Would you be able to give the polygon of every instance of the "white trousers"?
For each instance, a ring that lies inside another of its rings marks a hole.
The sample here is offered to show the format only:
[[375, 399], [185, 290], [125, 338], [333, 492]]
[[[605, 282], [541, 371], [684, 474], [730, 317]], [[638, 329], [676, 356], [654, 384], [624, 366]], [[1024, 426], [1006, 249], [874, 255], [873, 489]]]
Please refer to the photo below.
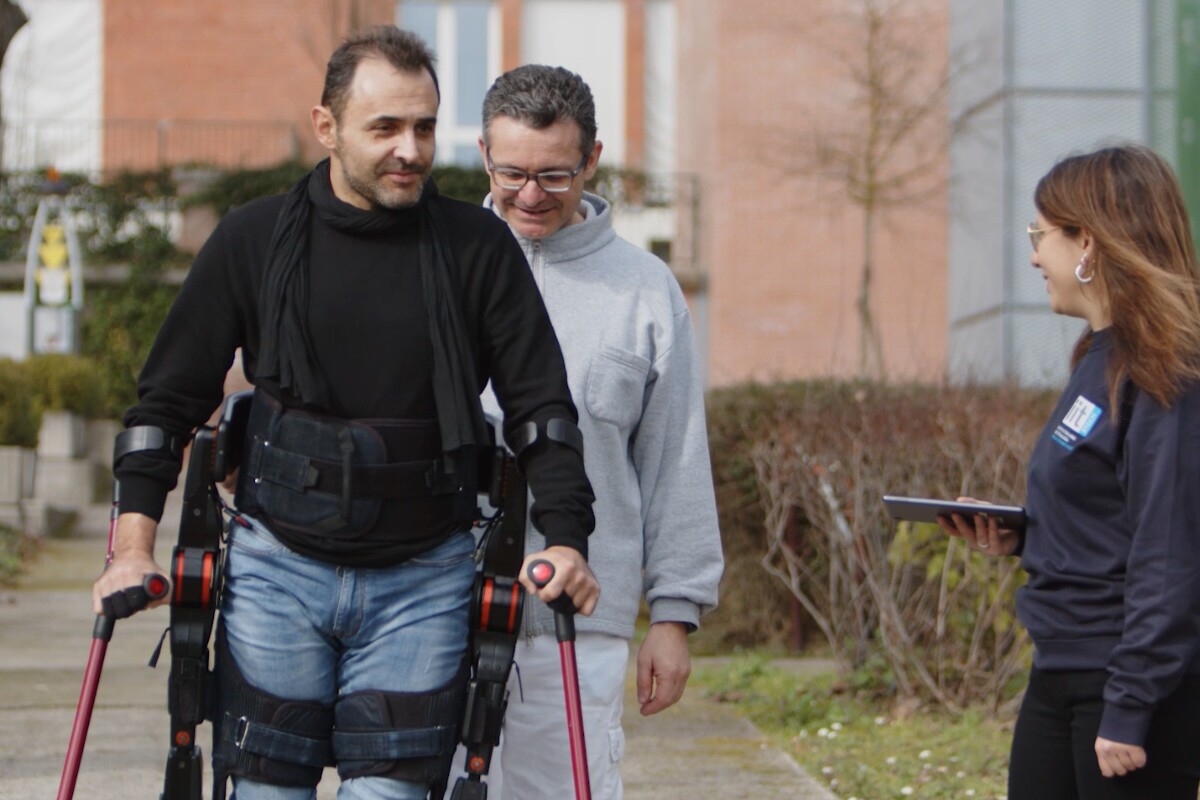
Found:
[[[563, 688], [559, 645], [552, 634], [521, 639], [517, 646], [514, 670], [508, 684], [510, 695], [499, 747], [495, 750], [488, 776], [488, 800], [570, 800], [575, 797]], [[629, 650], [627, 639], [598, 633], [578, 633], [575, 646], [592, 799], [597, 800], [622, 800], [622, 786], [619, 769], [625, 746], [621, 720]], [[460, 745], [451, 773], [447, 797], [463, 771], [464, 750]]]

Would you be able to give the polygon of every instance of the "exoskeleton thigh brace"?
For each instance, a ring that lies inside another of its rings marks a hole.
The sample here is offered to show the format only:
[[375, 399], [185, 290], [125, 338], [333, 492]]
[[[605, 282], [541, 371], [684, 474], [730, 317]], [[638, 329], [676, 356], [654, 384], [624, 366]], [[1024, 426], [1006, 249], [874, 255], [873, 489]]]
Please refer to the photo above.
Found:
[[444, 686], [428, 692], [416, 693], [373, 691], [354, 692], [339, 698], [335, 706], [335, 726], [332, 743], [339, 774], [343, 779], [366, 776], [379, 776], [425, 784], [436, 787], [445, 785], [457, 743], [462, 717], [468, 670], [465, 663]]
[[214, 739], [213, 768], [215, 781], [223, 785], [227, 777], [236, 776], [259, 782], [283, 786], [314, 787], [319, 783], [324, 767], [332, 764], [331, 736], [334, 716], [331, 704], [281, 698], [255, 688], [244, 679], [230, 653], [223, 628], [217, 633], [217, 712], [213, 715]]

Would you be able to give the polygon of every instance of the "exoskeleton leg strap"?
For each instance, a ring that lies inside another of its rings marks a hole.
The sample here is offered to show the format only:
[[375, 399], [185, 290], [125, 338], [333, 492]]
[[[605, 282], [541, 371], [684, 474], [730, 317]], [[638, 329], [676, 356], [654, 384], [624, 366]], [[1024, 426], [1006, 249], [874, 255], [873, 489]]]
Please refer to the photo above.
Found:
[[333, 763], [330, 739], [334, 716], [332, 705], [309, 701], [288, 700], [262, 691], [250, 685], [241, 674], [229, 651], [225, 635], [222, 629], [217, 635], [217, 675], [219, 712], [214, 717], [214, 744], [213, 767], [216, 781], [223, 783], [227, 776], [237, 776], [272, 785], [314, 787], [319, 783], [324, 767]]
[[457, 741], [468, 672], [465, 665], [443, 687], [424, 693], [369, 691], [354, 692], [339, 698], [335, 706], [335, 728], [332, 741], [334, 756], [342, 779], [366, 776], [379, 776], [429, 785], [435, 789], [435, 798], [443, 796], [436, 789], [445, 786]]

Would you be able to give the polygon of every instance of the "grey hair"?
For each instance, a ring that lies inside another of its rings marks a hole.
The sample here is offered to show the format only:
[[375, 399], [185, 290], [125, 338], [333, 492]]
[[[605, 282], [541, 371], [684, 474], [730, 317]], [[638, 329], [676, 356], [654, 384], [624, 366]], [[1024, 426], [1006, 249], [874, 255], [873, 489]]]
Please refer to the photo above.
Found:
[[579, 125], [581, 155], [588, 155], [594, 147], [597, 131], [594, 100], [590, 89], [580, 76], [564, 68], [541, 65], [524, 65], [501, 75], [492, 85], [485, 96], [482, 107], [483, 139], [487, 146], [491, 121], [497, 117], [509, 117], [537, 130], [545, 129], [558, 121], [573, 121]]

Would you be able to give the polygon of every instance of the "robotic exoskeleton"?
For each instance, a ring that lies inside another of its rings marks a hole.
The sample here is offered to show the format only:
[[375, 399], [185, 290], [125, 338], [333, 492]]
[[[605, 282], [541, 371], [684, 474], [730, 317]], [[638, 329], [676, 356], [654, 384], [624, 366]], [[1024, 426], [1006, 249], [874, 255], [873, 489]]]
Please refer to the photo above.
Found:
[[[198, 725], [209, 720], [213, 726], [213, 800], [224, 800], [228, 778], [237, 775], [279, 785], [316, 787], [326, 766], [337, 765], [341, 778], [376, 774], [430, 785], [430, 798], [442, 798], [451, 759], [459, 741], [466, 747], [466, 774], [455, 781], [452, 800], [487, 800], [486, 776], [499, 738], [525, 595], [517, 579], [524, 557], [527, 491], [518, 463], [526, 449], [551, 443], [583, 451], [579, 430], [567, 420], [552, 420], [543, 427], [529, 422], [516, 431], [511, 451], [500, 444], [481, 451], [475, 480], [495, 512], [487, 516], [476, 508], [476, 524], [483, 529], [481, 565], [477, 573], [472, 606], [470, 659], [443, 687], [427, 693], [357, 692], [340, 697], [334, 705], [280, 698], [258, 690], [244, 679], [229, 653], [217, 617], [221, 594], [226, 518], [239, 519], [238, 512], [225, 504], [216, 488], [238, 469], [276, 470], [308, 477], [309, 485], [337, 483], [343, 494], [335, 517], [349, 519], [355, 512], [354, 483], [377, 496], [407, 490], [411, 477], [352, 464], [348, 454], [360, 445], [339, 429], [328, 439], [338, 451], [321, 453], [272, 452], [267, 459], [253, 432], [264, 401], [250, 390], [227, 397], [216, 427], [203, 426], [193, 434], [184, 487], [179, 539], [172, 556], [169, 641], [171, 662], [168, 693], [170, 745], [161, 800], [202, 800], [203, 759], [195, 738]], [[127, 428], [117, 439], [114, 460], [139, 450], [169, 449], [178, 454], [183, 443], [156, 427]], [[436, 488], [438, 469], [429, 471]]]

